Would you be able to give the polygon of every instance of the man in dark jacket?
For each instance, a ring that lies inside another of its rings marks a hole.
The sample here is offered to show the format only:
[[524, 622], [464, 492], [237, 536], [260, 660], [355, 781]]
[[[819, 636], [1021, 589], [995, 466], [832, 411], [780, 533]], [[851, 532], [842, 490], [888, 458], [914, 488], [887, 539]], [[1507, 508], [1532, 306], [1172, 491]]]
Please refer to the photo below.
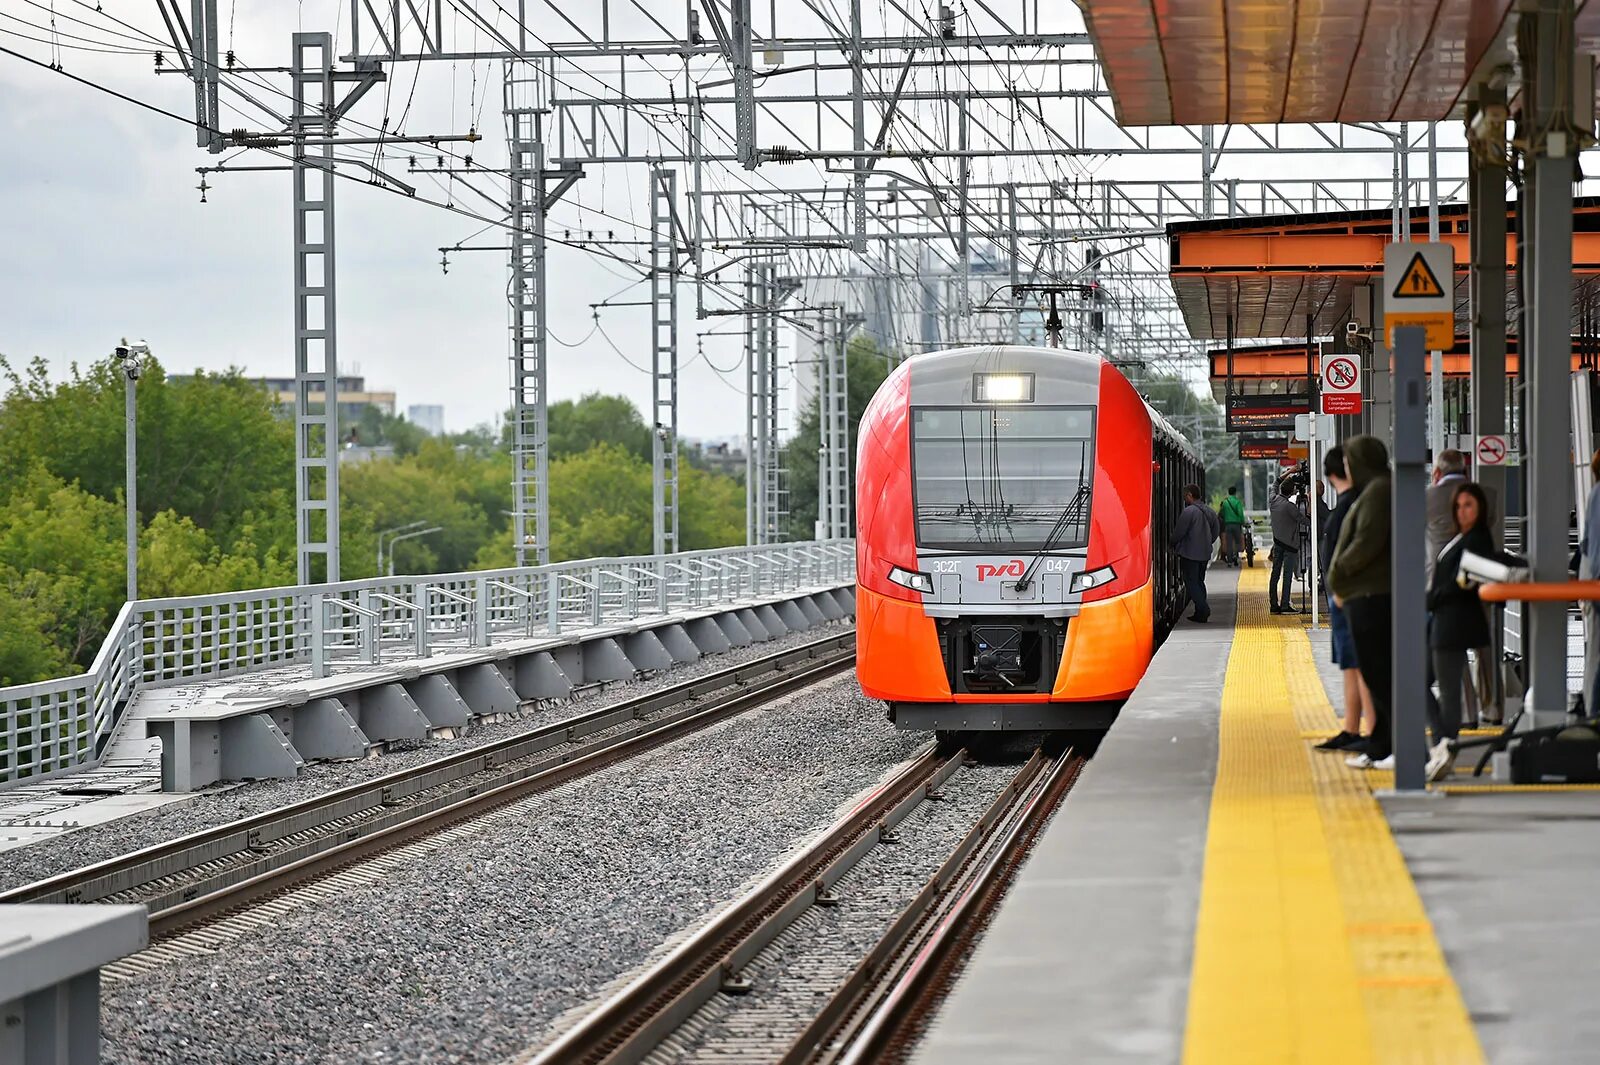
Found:
[[1346, 760], [1356, 768], [1392, 768], [1392, 732], [1391, 677], [1392, 669], [1391, 524], [1390, 480], [1387, 451], [1382, 442], [1371, 436], [1356, 436], [1343, 444], [1346, 466], [1357, 498], [1343, 519], [1327, 574], [1328, 587], [1348, 619], [1361, 674], [1373, 700], [1374, 726], [1365, 751]]
[[1280, 484], [1278, 493], [1272, 500], [1269, 507], [1269, 516], [1273, 540], [1273, 566], [1269, 584], [1269, 603], [1273, 614], [1300, 613], [1293, 605], [1291, 596], [1293, 577], [1298, 569], [1300, 542], [1303, 531], [1309, 527], [1309, 519], [1304, 510], [1291, 494], [1292, 480], [1286, 477]]
[[1177, 553], [1189, 600], [1194, 603], [1195, 610], [1189, 620], [1203, 623], [1208, 620], [1210, 612], [1205, 583], [1206, 566], [1220, 531], [1220, 525], [1215, 512], [1200, 502], [1201, 491], [1198, 485], [1190, 484], [1185, 487], [1185, 508], [1180, 514], [1171, 536], [1171, 544]]

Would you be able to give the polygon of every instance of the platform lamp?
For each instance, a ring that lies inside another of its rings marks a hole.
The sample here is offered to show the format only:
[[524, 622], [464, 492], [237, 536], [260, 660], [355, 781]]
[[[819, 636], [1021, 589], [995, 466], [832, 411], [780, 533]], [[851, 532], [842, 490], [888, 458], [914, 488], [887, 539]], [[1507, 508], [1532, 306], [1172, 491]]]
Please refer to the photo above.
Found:
[[125, 336], [113, 351], [125, 376], [125, 497], [126, 519], [126, 597], [129, 602], [137, 601], [138, 595], [137, 560], [138, 544], [138, 529], [136, 479], [137, 464], [136, 451], [136, 382], [142, 371], [142, 360], [150, 357], [150, 348], [144, 340], [129, 342]]

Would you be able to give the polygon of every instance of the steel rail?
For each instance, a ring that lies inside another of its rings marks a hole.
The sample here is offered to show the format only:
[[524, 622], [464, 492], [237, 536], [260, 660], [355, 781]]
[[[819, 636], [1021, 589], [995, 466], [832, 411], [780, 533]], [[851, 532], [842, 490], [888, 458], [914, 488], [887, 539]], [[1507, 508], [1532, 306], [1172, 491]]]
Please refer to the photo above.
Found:
[[724, 986], [739, 987], [736, 974], [809, 907], [828, 898], [828, 890], [967, 759], [965, 750], [946, 756], [933, 745], [866, 796], [821, 835], [712, 920], [544, 1048], [532, 1060], [532, 1065], [565, 1065], [638, 1062]]
[[[258, 855], [253, 861], [145, 900], [151, 909], [153, 938], [176, 926], [178, 913], [201, 914], [200, 896], [249, 884], [257, 897], [266, 879], [290, 869], [308, 870], [310, 861], [324, 854], [352, 856], [354, 843], [391, 835], [408, 824], [431, 825], [482, 813], [486, 802], [502, 803], [622, 759], [748, 709], [847, 668], [852, 660], [854, 636], [848, 632], [714, 673], [284, 807], [179, 838], [0, 893], [0, 902], [93, 902], [120, 895], [242, 855]], [[552, 750], [592, 734], [623, 727], [625, 731], [575, 751]], [[728, 696], [673, 710], [730, 688]], [[160, 915], [173, 911], [171, 923]]]
[[900, 944], [885, 948], [881, 957], [898, 954], [901, 961], [875, 996], [871, 989], [871, 973], [859, 980], [853, 975], [823, 1010], [839, 1023], [830, 1031], [808, 1029], [781, 1060], [787, 1063], [819, 1061], [834, 1065], [864, 1065], [903, 1060], [917, 1036], [921, 1021], [932, 1013], [1033, 845], [1077, 777], [1085, 760], [1068, 750], [1058, 756], [1029, 795], [951, 889], [941, 893], [945, 904], [915, 911], [916, 901], [901, 914], [885, 938], [900, 933]]

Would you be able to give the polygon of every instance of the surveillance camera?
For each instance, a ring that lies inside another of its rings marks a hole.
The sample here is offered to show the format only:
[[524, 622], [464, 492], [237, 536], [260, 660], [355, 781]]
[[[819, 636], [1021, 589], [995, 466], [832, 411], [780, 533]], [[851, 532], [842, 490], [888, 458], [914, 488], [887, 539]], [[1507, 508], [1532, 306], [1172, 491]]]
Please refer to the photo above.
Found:
[[1346, 323], [1345, 331], [1348, 336], [1355, 336], [1360, 334], [1361, 330], [1361, 324], [1358, 320], [1352, 319]]
[[124, 345], [117, 345], [114, 350], [115, 357], [120, 360], [125, 360], [130, 357], [131, 352], [128, 346]]

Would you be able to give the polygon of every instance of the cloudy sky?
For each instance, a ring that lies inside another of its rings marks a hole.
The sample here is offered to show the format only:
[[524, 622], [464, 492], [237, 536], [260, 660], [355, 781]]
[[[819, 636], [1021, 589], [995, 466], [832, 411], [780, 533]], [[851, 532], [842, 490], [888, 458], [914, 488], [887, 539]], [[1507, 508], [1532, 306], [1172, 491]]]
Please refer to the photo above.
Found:
[[[195, 147], [192, 129], [7, 54], [0, 56], [0, 248], [0, 351], [14, 362], [41, 356], [56, 369], [105, 354], [121, 335], [146, 338], [169, 370], [241, 368], [263, 376], [292, 374], [290, 177], [281, 171], [211, 174], [202, 204], [195, 167], [219, 162]], [[442, 403], [453, 430], [495, 418], [507, 405], [506, 267], [503, 250], [454, 253], [447, 274], [439, 266], [441, 245], [504, 245], [502, 231], [475, 221], [352, 181], [337, 184], [339, 353], [341, 367], [398, 394], [398, 404]], [[608, 306], [596, 321], [590, 304], [609, 298], [623, 304], [648, 298], [636, 268], [565, 247], [551, 246], [550, 385], [555, 399], [598, 389], [628, 394], [643, 408], [649, 396], [648, 364], [651, 332], [640, 307]], [[193, 93], [187, 78], [155, 74], [152, 54], [165, 34], [154, 2], [105, 4], [113, 20], [84, 0], [7, 0], [0, 12], [0, 45], [180, 115], [193, 114]], [[388, 85], [359, 102], [350, 117], [370, 127], [387, 121], [415, 135], [458, 134], [477, 127], [487, 139], [471, 150], [494, 167], [504, 165], [499, 64], [438, 62], [399, 66]], [[685, 436], [729, 436], [744, 428], [738, 317], [695, 319], [693, 293], [681, 296], [681, 427]], [[297, 5], [261, 0], [220, 0], [222, 50], [236, 50], [240, 64], [263, 67], [287, 64], [291, 31], [333, 29], [347, 46], [349, 5], [339, 0], [305, 0]], [[649, 221], [645, 168], [612, 164], [593, 168], [552, 216], [551, 232], [602, 230], [623, 242], [638, 240]], [[1086, 180], [1098, 174], [1190, 178], [1191, 159], [1008, 159], [976, 164], [974, 178]], [[406, 175], [408, 148], [345, 149], [413, 182], [421, 193], [493, 216], [493, 207], [458, 184]], [[1389, 159], [1342, 160], [1323, 157], [1273, 161], [1273, 173], [1366, 173], [1383, 183]], [[751, 176], [725, 171], [713, 184], [820, 182], [842, 189], [849, 178], [810, 167], [768, 167]], [[225, 91], [224, 128], [273, 129], [272, 119]], [[529, 4], [535, 32], [554, 40], [574, 38], [552, 5]], [[270, 107], [284, 109], [285, 75], [267, 72], [246, 88]], [[628, 5], [612, 5], [613, 32], [663, 36]], [[443, 7], [458, 45], [489, 43], [461, 18], [464, 0], [450, 0]], [[1263, 166], [1260, 156], [1225, 157], [1219, 176], [1250, 176]], [[681, 0], [645, 4], [676, 34], [685, 18]], [[278, 165], [283, 160], [257, 152], [223, 156], [236, 165]], [[952, 135], [938, 114], [915, 117], [935, 140]], [[597, 23], [597, 1], [556, 7]], [[613, 248], [625, 260], [646, 260], [649, 249], [623, 243]], [[932, 70], [928, 86], [952, 88], [948, 71]], [[600, 80], [568, 81], [573, 92], [599, 91]], [[726, 69], [702, 69], [697, 81], [726, 79]], [[954, 173], [948, 161], [932, 171], [937, 182]], [[1026, 78], [1060, 78], [1042, 66]], [[634, 72], [630, 92], [650, 91]], [[736, 282], [737, 265], [720, 276]]]
[[[105, 354], [121, 335], [145, 337], [170, 371], [241, 366], [253, 374], [293, 374], [289, 173], [210, 174], [203, 204], [194, 167], [213, 163], [184, 126], [7, 55], [0, 57], [0, 203], [0, 351], [14, 362], [41, 356], [56, 369]], [[505, 252], [454, 253], [444, 274], [439, 253], [483, 227], [480, 223], [348, 180], [337, 185], [339, 358], [343, 368], [398, 393], [398, 404], [443, 403], [449, 428], [462, 428], [496, 417], [508, 404]], [[606, 310], [597, 332], [589, 304], [621, 291], [620, 302], [648, 298], [637, 272], [585, 253], [551, 247], [551, 392], [558, 399], [597, 389], [627, 393], [643, 408], [649, 397], [649, 376], [627, 364], [606, 338], [637, 364], [649, 365], [649, 331], [642, 308]], [[151, 42], [140, 55], [86, 51], [88, 43], [135, 49], [138, 35], [69, 0], [58, 0], [53, 34], [49, 5], [18, 2], [0, 11], [0, 46], [49, 62], [58, 57], [67, 71], [179, 114], [193, 114], [193, 93], [187, 78], [154, 75]], [[411, 98], [405, 127], [416, 134], [463, 133], [481, 120], [487, 137], [480, 157], [504, 165], [498, 65], [434, 63], [411, 91], [416, 66], [400, 68], [387, 109], [397, 115]], [[743, 429], [739, 338], [714, 334], [698, 358], [692, 303], [685, 307], [681, 425], [687, 435], [726, 435]], [[295, 10], [290, 5], [221, 1], [222, 10], [235, 9], [220, 42], [252, 65], [286, 65]], [[648, 226], [643, 167], [615, 167], [595, 180], [587, 201]], [[107, 5], [141, 31], [163, 32], [154, 3]], [[551, 227], [621, 225], [568, 206], [558, 209]], [[317, 29], [313, 7], [333, 24], [349, 7], [327, 0], [299, 5], [306, 29]], [[375, 125], [387, 111], [380, 88], [354, 108], [353, 117]], [[224, 113], [224, 127], [268, 128], [264, 115]], [[457, 188], [456, 202], [474, 211], [491, 212], [488, 204]], [[404, 176], [406, 149], [389, 148], [387, 169]], [[240, 164], [275, 165], [282, 160], [259, 154], [238, 156]], [[420, 179], [419, 192], [442, 199], [450, 190]], [[504, 245], [493, 228], [474, 243]], [[255, 95], [281, 108], [288, 101], [263, 91]], [[703, 323], [726, 334], [734, 320]]]

